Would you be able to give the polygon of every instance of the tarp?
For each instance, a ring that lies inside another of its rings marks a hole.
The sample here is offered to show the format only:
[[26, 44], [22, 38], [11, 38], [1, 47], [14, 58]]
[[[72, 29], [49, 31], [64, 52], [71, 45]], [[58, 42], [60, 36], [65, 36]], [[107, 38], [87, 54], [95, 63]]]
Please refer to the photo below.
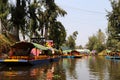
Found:
[[32, 43], [35, 47], [41, 50], [48, 50], [48, 48], [42, 45], [36, 43]]

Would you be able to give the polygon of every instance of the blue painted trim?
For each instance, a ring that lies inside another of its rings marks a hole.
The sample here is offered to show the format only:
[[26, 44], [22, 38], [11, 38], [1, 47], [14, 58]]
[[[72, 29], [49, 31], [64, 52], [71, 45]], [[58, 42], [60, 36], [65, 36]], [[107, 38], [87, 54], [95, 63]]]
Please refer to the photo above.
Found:
[[28, 60], [18, 60], [18, 62], [28, 62]]
[[0, 62], [4, 62], [4, 59], [1, 59]]

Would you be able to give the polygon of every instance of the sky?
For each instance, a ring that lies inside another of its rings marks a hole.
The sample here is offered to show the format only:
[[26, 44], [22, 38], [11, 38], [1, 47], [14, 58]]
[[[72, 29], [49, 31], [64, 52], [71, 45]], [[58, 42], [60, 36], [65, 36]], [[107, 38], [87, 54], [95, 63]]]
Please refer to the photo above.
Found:
[[74, 31], [78, 31], [78, 37], [77, 35], [76, 45], [79, 46], [79, 45], [86, 46], [84, 45], [88, 42], [88, 38], [94, 34], [96, 34], [99, 29], [100, 29], [105, 33], [107, 29], [107, 21], [108, 23], [107, 19], [106, 14], [107, 16], [107, 11], [111, 11], [112, 9], [111, 10], [111, 5], [109, 0], [55, 0], [55, 2], [60, 8], [64, 9], [67, 13], [68, 14], [63, 17], [59, 17], [58, 20], [61, 21], [65, 28], [67, 33], [67, 37], [73, 33]]

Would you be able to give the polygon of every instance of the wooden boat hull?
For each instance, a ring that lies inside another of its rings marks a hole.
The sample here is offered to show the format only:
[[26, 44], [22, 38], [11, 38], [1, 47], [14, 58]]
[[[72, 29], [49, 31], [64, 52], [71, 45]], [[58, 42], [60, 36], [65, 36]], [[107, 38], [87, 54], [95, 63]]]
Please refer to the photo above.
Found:
[[50, 62], [56, 62], [60, 60], [61, 56], [57, 56], [57, 57], [50, 58]]
[[[51, 62], [51, 58], [47, 59], [37, 60], [25, 60], [11, 59], [1, 59], [0, 62], [1, 64], [11, 66], [29, 66], [36, 65], [47, 64]], [[53, 60], [52, 59], [52, 61], [53, 61]]]
[[23, 65], [21, 66], [26, 65], [32, 65], [27, 61], [29, 60], [24, 60], [12, 59], [0, 59], [0, 63], [4, 65], [13, 66], [11, 65], [16, 66], [18, 66]]
[[71, 56], [62, 56], [62, 58], [82, 58], [82, 56], [80, 55], [75, 55]]
[[74, 56], [62, 56], [62, 58], [74, 58]]
[[73, 57], [75, 58], [82, 58], [82, 55], [77, 55], [75, 56]]
[[36, 60], [29, 60], [28, 63], [30, 63], [32, 65], [37, 65], [46, 64], [50, 63], [50, 58], [48, 59]]
[[120, 58], [120, 56], [106, 56], [106, 59], [115, 59], [119, 60]]

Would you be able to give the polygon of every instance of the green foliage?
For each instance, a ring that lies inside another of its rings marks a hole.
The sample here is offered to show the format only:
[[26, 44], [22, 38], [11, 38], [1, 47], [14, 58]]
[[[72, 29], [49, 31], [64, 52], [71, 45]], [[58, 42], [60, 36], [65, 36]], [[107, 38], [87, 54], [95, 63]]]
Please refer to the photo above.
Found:
[[0, 34], [0, 54], [3, 53], [8, 53], [10, 49], [10, 47], [15, 41], [13, 37], [12, 39], [12, 36], [10, 34], [5, 36], [6, 35]]
[[[16, 2], [16, 6], [12, 6], [11, 9], [11, 14], [12, 12], [11, 17], [12, 15], [11, 20], [13, 23], [13, 24], [18, 26], [19, 27], [20, 26], [21, 28], [23, 24], [24, 26], [25, 22], [25, 15], [26, 17], [25, 6], [26, 6], [25, 1], [21, 0], [17, 0]], [[22, 3], [22, 4], [21, 5], [21, 3]]]
[[72, 49], [74, 49], [76, 45], [75, 41], [77, 38], [78, 32], [76, 31], [74, 32], [73, 33], [73, 34], [69, 36], [66, 42], [66, 45]]
[[94, 34], [93, 36], [89, 37], [89, 40], [86, 46], [88, 47], [86, 48], [90, 48], [88, 49], [92, 50], [96, 48], [97, 38]]
[[[19, 31], [22, 31], [20, 32], [24, 33], [25, 29], [25, 23], [26, 9], [26, 1], [24, 0], [17, 0], [16, 3], [16, 5], [11, 5], [11, 21], [14, 26], [10, 29], [13, 30], [12, 32], [16, 38], [16, 40], [20, 41], [19, 40]], [[23, 34], [23, 35], [24, 35], [25, 34]]]
[[8, 0], [0, 0], [0, 18], [4, 18], [3, 19], [7, 17], [9, 11], [8, 10]]
[[102, 33], [101, 29], [99, 29], [96, 35], [94, 35], [90, 37], [89, 36], [89, 40], [87, 44], [86, 45], [87, 48], [91, 50], [96, 50], [98, 52], [103, 51], [101, 50], [105, 49], [105, 36], [103, 32]]
[[49, 56], [53, 56], [52, 51], [50, 50], [48, 50], [47, 53]]
[[120, 1], [118, 0], [119, 1], [114, 0], [110, 0], [111, 4], [113, 10], [110, 12], [109, 11], [107, 16], [108, 20], [108, 28], [107, 32], [108, 34], [107, 47], [112, 48], [110, 49], [115, 48], [120, 48], [117, 46], [119, 43], [120, 37], [119, 33], [120, 35]]
[[65, 41], [66, 36], [66, 32], [64, 26], [60, 23], [62, 22], [55, 22], [52, 26], [51, 28], [50, 26], [49, 34], [50, 32], [49, 39], [54, 41], [54, 48], [55, 46], [58, 50], [60, 45], [61, 46]]
[[76, 49], [83, 49], [83, 46], [81, 45], [77, 46], [76, 45]]
[[115, 45], [117, 46], [117, 50], [120, 50], [120, 42], [119, 42]]
[[[2, 24], [4, 20], [5, 21], [9, 22], [7, 21], [7, 16], [10, 15], [9, 18], [11, 19], [8, 21], [10, 21], [8, 25], [11, 27], [9, 27], [5, 25], [8, 29], [8, 32], [10, 32], [15, 36], [18, 41], [19, 39], [19, 34], [22, 34], [23, 38], [24, 39], [28, 39], [28, 37], [30, 38], [34, 37], [38, 38], [43, 37], [46, 39], [52, 39], [54, 41], [55, 45], [55, 47], [59, 48], [59, 47], [65, 40], [66, 35], [66, 31], [64, 27], [61, 22], [60, 23], [57, 19], [58, 16], [62, 16], [62, 17], [66, 15], [67, 14], [66, 11], [65, 11], [55, 4], [54, 0], [32, 0], [34, 1], [28, 0], [16, 0], [14, 5], [12, 2], [13, 1], [5, 0], [1, 0], [0, 3], [0, 22], [2, 19]], [[10, 12], [7, 10], [10, 9]], [[10, 3], [8, 4], [8, 1]], [[11, 6], [7, 6], [9, 5], [10, 5]]]
[[71, 47], [70, 48], [74, 49], [75, 45], [75, 41], [71, 35], [68, 37], [67, 44], [67, 46]]
[[66, 36], [66, 32], [64, 27], [61, 22], [57, 21], [57, 17], [59, 16], [63, 16], [68, 13], [66, 13], [66, 12], [57, 6], [54, 2], [54, 0], [45, 0], [45, 1], [44, 5], [46, 9], [45, 10], [43, 13], [43, 15], [39, 18], [43, 19], [40, 21], [44, 20], [43, 21], [41, 25], [42, 27], [40, 28], [45, 28], [45, 37], [44, 35], [45, 39], [50, 39], [54, 41], [54, 47], [56, 47], [58, 49], [62, 44], [65, 40]]
[[33, 35], [36, 37], [41, 37], [41, 36], [45, 38], [45, 39], [49, 39], [54, 41], [54, 47], [59, 48], [60, 44], [61, 46], [64, 41], [65, 41], [66, 33], [65, 29], [61, 22], [57, 21], [57, 18], [60, 14], [60, 16], [64, 16], [66, 13], [65, 11], [60, 8], [55, 4], [53, 0], [48, 1], [50, 0], [39, 1], [35, 0], [34, 2], [30, 3], [29, 4], [29, 11], [28, 11], [30, 15], [30, 27], [29, 29], [30, 33], [30, 37], [33, 37]]
[[7, 28], [5, 27], [9, 24], [8, 23], [7, 17], [9, 13], [9, 9], [8, 6], [9, 8], [8, 1], [9, 0], [0, 0], [0, 25], [1, 23], [0, 28], [0, 33], [4, 33], [2, 32]]

